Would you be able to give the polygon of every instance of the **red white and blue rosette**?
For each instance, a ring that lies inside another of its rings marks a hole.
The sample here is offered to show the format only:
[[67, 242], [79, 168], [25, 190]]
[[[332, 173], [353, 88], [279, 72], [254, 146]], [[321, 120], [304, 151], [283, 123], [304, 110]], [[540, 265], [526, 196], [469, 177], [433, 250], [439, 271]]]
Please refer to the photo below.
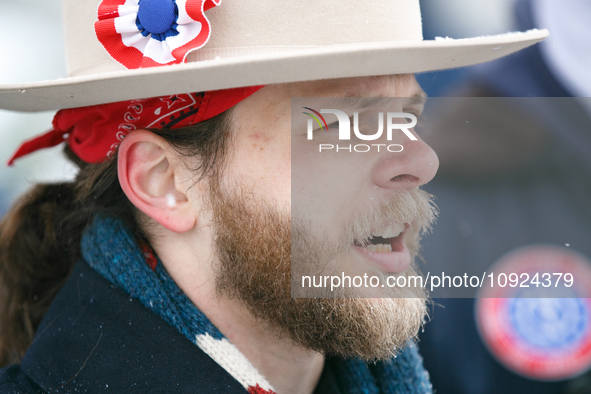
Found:
[[190, 51], [203, 47], [208, 41], [211, 31], [210, 23], [205, 15], [205, 11], [220, 4], [222, 0], [103, 0], [98, 7], [98, 19], [95, 23], [95, 31], [98, 39], [113, 59], [129, 69], [175, 64], [182, 63]]

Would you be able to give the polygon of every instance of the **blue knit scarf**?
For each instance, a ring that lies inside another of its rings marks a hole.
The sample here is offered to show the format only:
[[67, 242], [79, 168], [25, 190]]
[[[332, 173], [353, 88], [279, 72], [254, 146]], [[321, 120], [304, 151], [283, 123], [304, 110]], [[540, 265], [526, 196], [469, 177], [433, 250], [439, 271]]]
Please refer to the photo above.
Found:
[[[89, 265], [109, 281], [137, 299], [146, 307], [166, 321], [199, 347], [225, 369], [248, 390], [252, 392], [271, 393], [273, 389], [266, 380], [189, 299], [178, 287], [165, 270], [159, 260], [154, 271], [146, 262], [146, 257], [129, 228], [119, 219], [98, 215], [84, 233], [81, 245], [82, 255]], [[422, 360], [414, 343], [410, 341], [402, 353], [390, 361], [368, 364], [356, 359], [344, 359], [332, 364], [334, 375], [343, 394], [412, 393], [433, 393], [427, 372], [423, 369]]]

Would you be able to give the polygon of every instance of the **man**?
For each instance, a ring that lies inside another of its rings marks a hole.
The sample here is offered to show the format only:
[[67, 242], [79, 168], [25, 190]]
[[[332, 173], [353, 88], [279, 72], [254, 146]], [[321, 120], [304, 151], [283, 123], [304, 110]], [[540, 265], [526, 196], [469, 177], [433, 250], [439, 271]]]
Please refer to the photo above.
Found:
[[[330, 97], [399, 97], [392, 102], [372, 101], [373, 108], [388, 105], [405, 114], [420, 113], [422, 92], [411, 72], [470, 64], [498, 57], [543, 39], [545, 32], [435, 44], [421, 42], [419, 3], [412, 1], [384, 1], [366, 8], [352, 2], [278, 4], [271, 2], [244, 2], [143, 0], [139, 3], [105, 0], [99, 4], [66, 2], [66, 34], [70, 41], [72, 79], [55, 83], [3, 88], [2, 107], [15, 109], [78, 108], [57, 112], [52, 132], [24, 144], [11, 160], [43, 147], [67, 141], [67, 151], [82, 167], [75, 184], [39, 186], [2, 222], [2, 277], [8, 293], [3, 320], [37, 335], [20, 364], [4, 369], [1, 389], [37, 392], [114, 391], [248, 392], [265, 393], [431, 392], [431, 388], [412, 339], [423, 321], [426, 305], [421, 293], [393, 299], [355, 298], [359, 292], [342, 299], [291, 298], [291, 266], [318, 267], [346, 264], [348, 272], [373, 271], [385, 275], [410, 273], [420, 234], [431, 222], [434, 214], [427, 195], [417, 190], [434, 176], [439, 163], [433, 151], [413, 133], [392, 135], [392, 143], [404, 147], [400, 152], [374, 152], [366, 156], [312, 156], [308, 139], [292, 123], [292, 97], [313, 97], [322, 109]], [[30, 342], [11, 347], [7, 345], [16, 334], [3, 334], [5, 359], [18, 360]], [[365, 241], [375, 236], [388, 241], [391, 251], [371, 251]], [[71, 268], [73, 272], [45, 314], [45, 309]], [[341, 100], [362, 113], [369, 102]], [[63, 271], [50, 281], [37, 272]], [[329, 129], [321, 138], [334, 138]]]

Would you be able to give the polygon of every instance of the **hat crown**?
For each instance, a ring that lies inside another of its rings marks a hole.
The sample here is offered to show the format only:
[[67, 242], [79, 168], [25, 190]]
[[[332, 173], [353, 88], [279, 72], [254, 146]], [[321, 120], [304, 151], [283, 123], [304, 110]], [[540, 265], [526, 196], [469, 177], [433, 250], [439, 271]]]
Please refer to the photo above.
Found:
[[[186, 60], [191, 62], [297, 49], [355, 43], [422, 40], [422, 30], [419, 0], [375, 0], [369, 3], [352, 0], [303, 0], [284, 2], [273, 0], [223, 0], [220, 6], [208, 10], [205, 14], [211, 25], [211, 36], [206, 45], [190, 53]], [[63, 0], [63, 10], [68, 72], [69, 76], [82, 76], [126, 69], [111, 57], [99, 42], [94, 29], [100, 0]], [[138, 0], [126, 0], [135, 4]]]

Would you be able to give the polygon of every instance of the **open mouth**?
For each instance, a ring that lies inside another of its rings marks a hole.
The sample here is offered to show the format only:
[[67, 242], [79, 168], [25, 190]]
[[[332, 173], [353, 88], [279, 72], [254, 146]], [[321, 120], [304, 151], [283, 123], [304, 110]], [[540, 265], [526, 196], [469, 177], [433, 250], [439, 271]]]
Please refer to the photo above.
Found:
[[401, 251], [399, 243], [401, 243], [404, 230], [409, 227], [409, 224], [397, 223], [373, 232], [368, 238], [361, 242], [357, 240], [354, 241], [355, 246], [362, 247], [372, 252], [384, 253], [396, 251]]
[[395, 223], [380, 229], [372, 232], [368, 238], [362, 241], [356, 240], [354, 242], [355, 249], [369, 259], [375, 265], [386, 272], [403, 272], [410, 264], [410, 254], [404, 243], [404, 232], [410, 225], [406, 223], [395, 222]]

